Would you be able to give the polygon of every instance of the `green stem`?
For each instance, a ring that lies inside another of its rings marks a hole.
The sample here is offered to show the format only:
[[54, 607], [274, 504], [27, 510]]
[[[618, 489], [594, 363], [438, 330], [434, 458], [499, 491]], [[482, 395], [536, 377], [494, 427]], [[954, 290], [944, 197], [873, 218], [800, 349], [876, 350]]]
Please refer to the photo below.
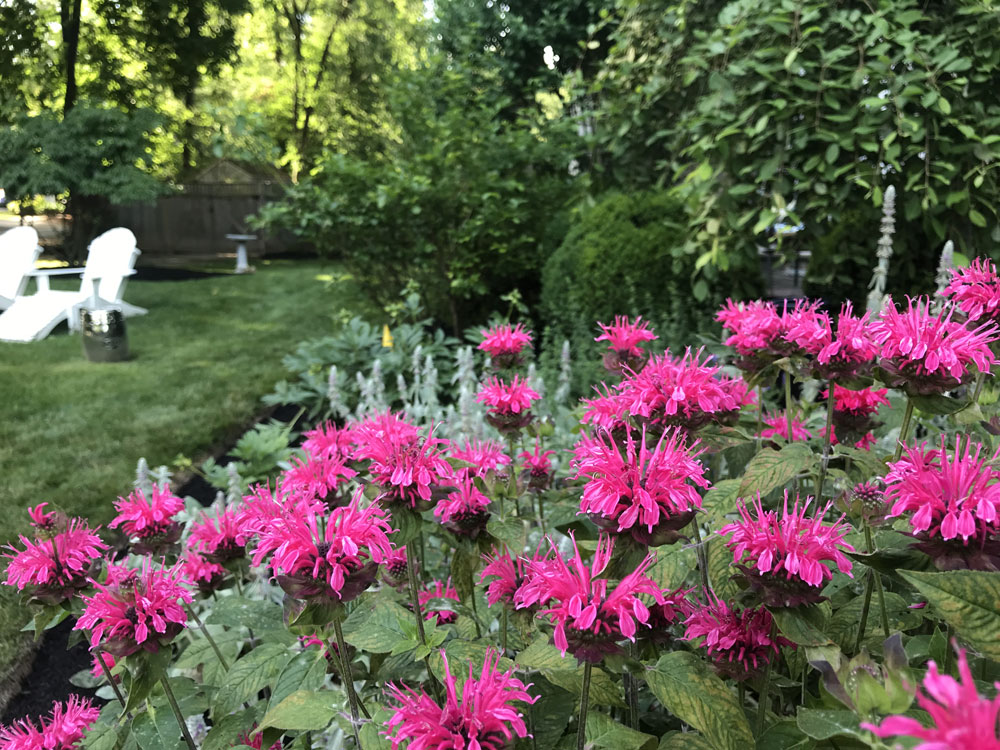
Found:
[[[630, 672], [626, 670], [622, 672], [626, 688], [626, 697], [629, 707], [629, 713], [630, 727], [634, 730], [638, 731], [639, 727], [639, 718], [638, 683], [636, 677]], [[636, 658], [636, 648], [633, 642], [627, 643], [627, 652], [629, 657]]]
[[105, 678], [108, 682], [121, 706], [125, 709], [126, 703], [125, 699], [120, 689], [103, 658], [103, 651], [98, 649], [96, 656]]
[[500, 630], [501, 644], [501, 655], [505, 656], [507, 655], [508, 641], [508, 612], [506, 606], [504, 606], [501, 612]]
[[977, 377], [974, 392], [972, 399], [972, 404], [977, 404], [979, 400], [986, 376], [986, 372], [980, 372]]
[[706, 594], [711, 590], [709, 582], [707, 560], [707, 552], [703, 542], [697, 517], [695, 517], [692, 521], [695, 536], [697, 541], [696, 554], [700, 570], [704, 590]]
[[756, 449], [758, 453], [761, 449], [762, 445], [762, 439], [761, 435], [763, 422], [763, 385], [757, 385], [757, 398], [758, 402], [756, 435]]
[[333, 619], [334, 628], [337, 641], [338, 653], [341, 665], [341, 674], [348, 696], [352, 721], [352, 729], [357, 748], [362, 749], [358, 728], [360, 721], [358, 707], [358, 698], [355, 691], [350, 661], [347, 654], [347, 646], [341, 629], [341, 616], [339, 612]]
[[416, 567], [411, 559], [409, 547], [411, 545], [406, 545], [404, 549], [406, 549], [408, 562], [407, 567], [408, 579], [411, 598], [411, 602], [416, 620], [416, 624], [419, 638], [422, 645], [426, 645], [426, 638], [423, 619], [419, 601], [418, 586], [416, 575]]
[[543, 507], [543, 491], [539, 490], [537, 494], [538, 518], [541, 531], [543, 537], [547, 536], [547, 532], [544, 518]]
[[186, 609], [189, 615], [195, 622], [209, 643], [223, 669], [228, 672], [230, 667], [218, 646], [203, 623], [190, 605], [186, 605]]
[[[880, 605], [880, 618], [885, 638], [888, 639], [890, 635], [887, 613], [885, 603], [884, 592], [880, 574], [873, 570], [873, 578]], [[870, 525], [865, 520], [864, 526], [866, 545], [869, 554], [874, 553], [876, 549]]]
[[869, 573], [867, 579], [860, 621], [854, 650], [855, 654], [859, 653], [861, 649], [861, 645], [866, 631], [874, 582], [874, 570], [869, 568]]
[[913, 401], [908, 395], [897, 446], [894, 455], [893, 462], [898, 462], [901, 456], [904, 444], [907, 438], [914, 408]]
[[817, 483], [816, 496], [817, 506], [821, 503], [830, 454], [833, 421], [835, 401], [834, 397], [835, 385], [831, 379], [828, 383], [828, 399], [826, 427], [819, 478]]
[[170, 687], [165, 673], [160, 676], [160, 682], [177, 721], [189, 750], [197, 750], [196, 746], [191, 736], [183, 716], [178, 705], [175, 697]]
[[784, 383], [786, 414], [787, 436], [787, 443], [793, 442], [793, 422], [792, 403], [791, 374], [787, 370], [784, 374]]
[[[756, 727], [756, 735], [758, 739], [763, 732], [765, 726], [772, 667], [772, 663], [770, 659], [766, 663], [761, 691], [759, 695], [758, 709]], [[771, 639], [775, 641], [776, 629], [772, 623], [771, 634]]]
[[580, 704], [579, 719], [577, 737], [577, 750], [584, 750], [585, 746], [586, 730], [586, 724], [592, 668], [592, 664], [589, 661], [585, 663], [584, 670]]

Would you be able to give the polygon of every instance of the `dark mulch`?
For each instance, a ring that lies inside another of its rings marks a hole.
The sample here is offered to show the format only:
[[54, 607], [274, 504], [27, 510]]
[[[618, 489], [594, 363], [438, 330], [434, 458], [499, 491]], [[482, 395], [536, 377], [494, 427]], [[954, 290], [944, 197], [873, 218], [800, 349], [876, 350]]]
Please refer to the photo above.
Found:
[[213, 272], [181, 268], [172, 268], [152, 266], [137, 266], [135, 275], [131, 278], [141, 281], [182, 281], [223, 276], [228, 274], [220, 272]]
[[[79, 642], [67, 651], [68, 638], [74, 623], [68, 619], [44, 634], [43, 641], [34, 656], [34, 660], [27, 677], [23, 680], [20, 691], [8, 704], [0, 717], [0, 723], [9, 724], [12, 720], [25, 716], [35, 717], [49, 712], [54, 701], [64, 701], [73, 693], [91, 696], [97, 691], [78, 688], [69, 683], [69, 678], [83, 669], [88, 669], [93, 665], [85, 642]], [[197, 474], [175, 490], [180, 497], [190, 496], [207, 506], [213, 502], [218, 490]], [[299, 411], [296, 406], [286, 405], [268, 412], [260, 421], [276, 420], [286, 422], [295, 418]], [[223, 466], [233, 459], [228, 453], [229, 445], [226, 454], [216, 459]], [[296, 427], [301, 428], [301, 417]]]

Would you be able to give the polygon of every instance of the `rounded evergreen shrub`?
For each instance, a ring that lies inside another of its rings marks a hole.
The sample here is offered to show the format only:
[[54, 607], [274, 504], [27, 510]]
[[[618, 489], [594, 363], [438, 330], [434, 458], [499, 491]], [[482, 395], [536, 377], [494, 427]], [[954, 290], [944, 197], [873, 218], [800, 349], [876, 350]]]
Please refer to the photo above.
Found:
[[[595, 344], [596, 321], [611, 322], [615, 315], [641, 316], [652, 322], [660, 339], [654, 344], [677, 351], [695, 341], [696, 333], [716, 331], [713, 315], [734, 284], [721, 277], [710, 285], [707, 275], [695, 276], [695, 262], [699, 252], [685, 242], [689, 221], [684, 203], [666, 191], [647, 191], [629, 194], [607, 193], [591, 206], [581, 208], [561, 246], [548, 259], [542, 273], [541, 310], [545, 326], [546, 352], [555, 357], [563, 340], [570, 340], [575, 363], [573, 387], [579, 393], [588, 393], [590, 383], [599, 379], [601, 345]], [[590, 370], [583, 365], [587, 360], [595, 364]], [[750, 274], [750, 284], [758, 281]]]

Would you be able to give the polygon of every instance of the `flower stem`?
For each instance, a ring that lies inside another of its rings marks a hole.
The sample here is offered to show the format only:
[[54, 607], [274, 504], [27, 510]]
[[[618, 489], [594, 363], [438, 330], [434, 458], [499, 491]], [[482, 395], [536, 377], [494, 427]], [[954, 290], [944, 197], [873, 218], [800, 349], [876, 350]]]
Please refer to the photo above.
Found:
[[[879, 601], [880, 609], [880, 618], [885, 638], [888, 639], [890, 635], [887, 613], [885, 603], [883, 586], [879, 572], [872, 569], [872, 574]], [[870, 527], [868, 523], [864, 522], [866, 545], [869, 553], [874, 553], [876, 549]]]
[[898, 462], [901, 456], [904, 444], [907, 438], [914, 408], [913, 401], [908, 395], [902, 423], [901, 426], [898, 441], [894, 455], [893, 462]]
[[99, 649], [96, 654], [98, 662], [106, 679], [111, 687], [117, 699], [124, 709], [126, 705], [126, 701], [118, 685], [103, 658], [103, 652]]
[[757, 424], [755, 436], [756, 438], [756, 451], [759, 452], [762, 446], [762, 439], [761, 435], [763, 423], [763, 385], [757, 385], [757, 399], [758, 403], [757, 418]]
[[[756, 737], [760, 737], [764, 730], [765, 726], [771, 676], [772, 662], [770, 659], [766, 662], [762, 686], [758, 701], [758, 709], [756, 725]], [[775, 641], [776, 629], [772, 623], [771, 634], [771, 639]]]
[[506, 606], [504, 606], [501, 612], [500, 628], [501, 646], [501, 655], [505, 656], [507, 655], [508, 629], [508, 612]]
[[[626, 698], [629, 708], [629, 713], [630, 727], [634, 730], [639, 730], [639, 714], [638, 685], [636, 677], [626, 669], [623, 673], [623, 679], [625, 683], [625, 688]], [[636, 648], [634, 642], [628, 642], [626, 649], [629, 657], [636, 658]]]
[[191, 736], [183, 716], [178, 705], [175, 697], [169, 685], [169, 681], [165, 673], [160, 676], [160, 682], [169, 703], [172, 709], [182, 734], [189, 750], [198, 750]]
[[707, 551], [703, 542], [697, 517], [692, 520], [692, 525], [697, 542], [696, 553], [701, 575], [703, 587], [706, 594], [711, 590], [709, 582], [707, 559]]
[[[421, 645], [426, 645], [426, 638], [423, 618], [419, 601], [418, 588], [415, 565], [408, 561], [407, 567], [408, 579], [411, 598], [411, 602], [416, 620], [416, 626]], [[410, 555], [409, 545], [406, 545], [407, 557], [409, 561]]]
[[539, 490], [537, 493], [538, 519], [541, 531], [543, 537], [547, 536], [547, 532], [544, 518], [543, 507], [543, 491]]
[[592, 664], [589, 661], [585, 663], [584, 670], [581, 697], [579, 716], [577, 738], [577, 750], [584, 750], [585, 746], [586, 730], [586, 724], [592, 668]]
[[203, 623], [190, 605], [186, 605], [185, 608], [190, 616], [194, 621], [205, 637], [210, 645], [223, 669], [228, 672], [230, 667], [218, 646]]
[[784, 374], [784, 384], [786, 412], [787, 440], [789, 444], [793, 442], [793, 424], [792, 401], [791, 375], [787, 370]]
[[817, 482], [816, 495], [816, 500], [817, 504], [821, 503], [822, 499], [825, 480], [828, 467], [832, 437], [832, 429], [835, 401], [834, 397], [835, 385], [831, 379], [828, 383], [828, 398], [826, 428], [819, 478]]
[[977, 404], [979, 400], [986, 376], [986, 372], [980, 372], [977, 377], [974, 391], [972, 399], [972, 404]]
[[862, 642], [866, 631], [870, 608], [871, 598], [874, 585], [874, 570], [869, 568], [869, 573], [867, 579], [859, 627], [855, 644], [855, 654], [860, 652]]
[[358, 708], [358, 699], [354, 686], [350, 660], [347, 653], [347, 646], [343, 634], [341, 624], [341, 616], [339, 612], [333, 619], [339, 657], [341, 665], [341, 674], [348, 696], [350, 707], [352, 723], [352, 730], [358, 750], [362, 748], [358, 729], [360, 722]]

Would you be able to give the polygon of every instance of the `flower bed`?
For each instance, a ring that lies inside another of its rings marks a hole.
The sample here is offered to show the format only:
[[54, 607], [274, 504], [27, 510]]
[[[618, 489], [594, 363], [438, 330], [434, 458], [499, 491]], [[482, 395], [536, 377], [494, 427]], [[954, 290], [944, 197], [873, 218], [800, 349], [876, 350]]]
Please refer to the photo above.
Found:
[[384, 408], [375, 377], [359, 380], [357, 403], [336, 405], [348, 418], [316, 425], [266, 480], [248, 484], [233, 470], [226, 495], [206, 513], [146, 478], [116, 506], [115, 526], [129, 539], [129, 555], [110, 560], [102, 532], [43, 505], [29, 510], [35, 533], [9, 549], [6, 583], [21, 590], [39, 631], [70, 618], [95, 657], [91, 677], [107, 704], [99, 711], [83, 699], [55, 706], [48, 717], [16, 721], [0, 733], [0, 747], [283, 747], [500, 748], [516, 747], [700, 748], [872, 746], [897, 737], [929, 747], [997, 748], [997, 702], [989, 685], [998, 675], [1000, 620], [997, 536], [1000, 513], [997, 397], [987, 380], [998, 335], [990, 300], [1000, 298], [1000, 282], [990, 264], [957, 271], [945, 299], [915, 299], [872, 316], [846, 308], [833, 317], [814, 304], [729, 303], [719, 313], [727, 341], [719, 350], [653, 353], [655, 335], [643, 322], [621, 318], [600, 327], [608, 382], [578, 407], [550, 397], [530, 365], [532, 337], [522, 326], [499, 325], [483, 331], [484, 374], [460, 353], [454, 394], [441, 398], [426, 388], [435, 365], [413, 357], [423, 387], [399, 381], [397, 394], [418, 400], [418, 417]]

